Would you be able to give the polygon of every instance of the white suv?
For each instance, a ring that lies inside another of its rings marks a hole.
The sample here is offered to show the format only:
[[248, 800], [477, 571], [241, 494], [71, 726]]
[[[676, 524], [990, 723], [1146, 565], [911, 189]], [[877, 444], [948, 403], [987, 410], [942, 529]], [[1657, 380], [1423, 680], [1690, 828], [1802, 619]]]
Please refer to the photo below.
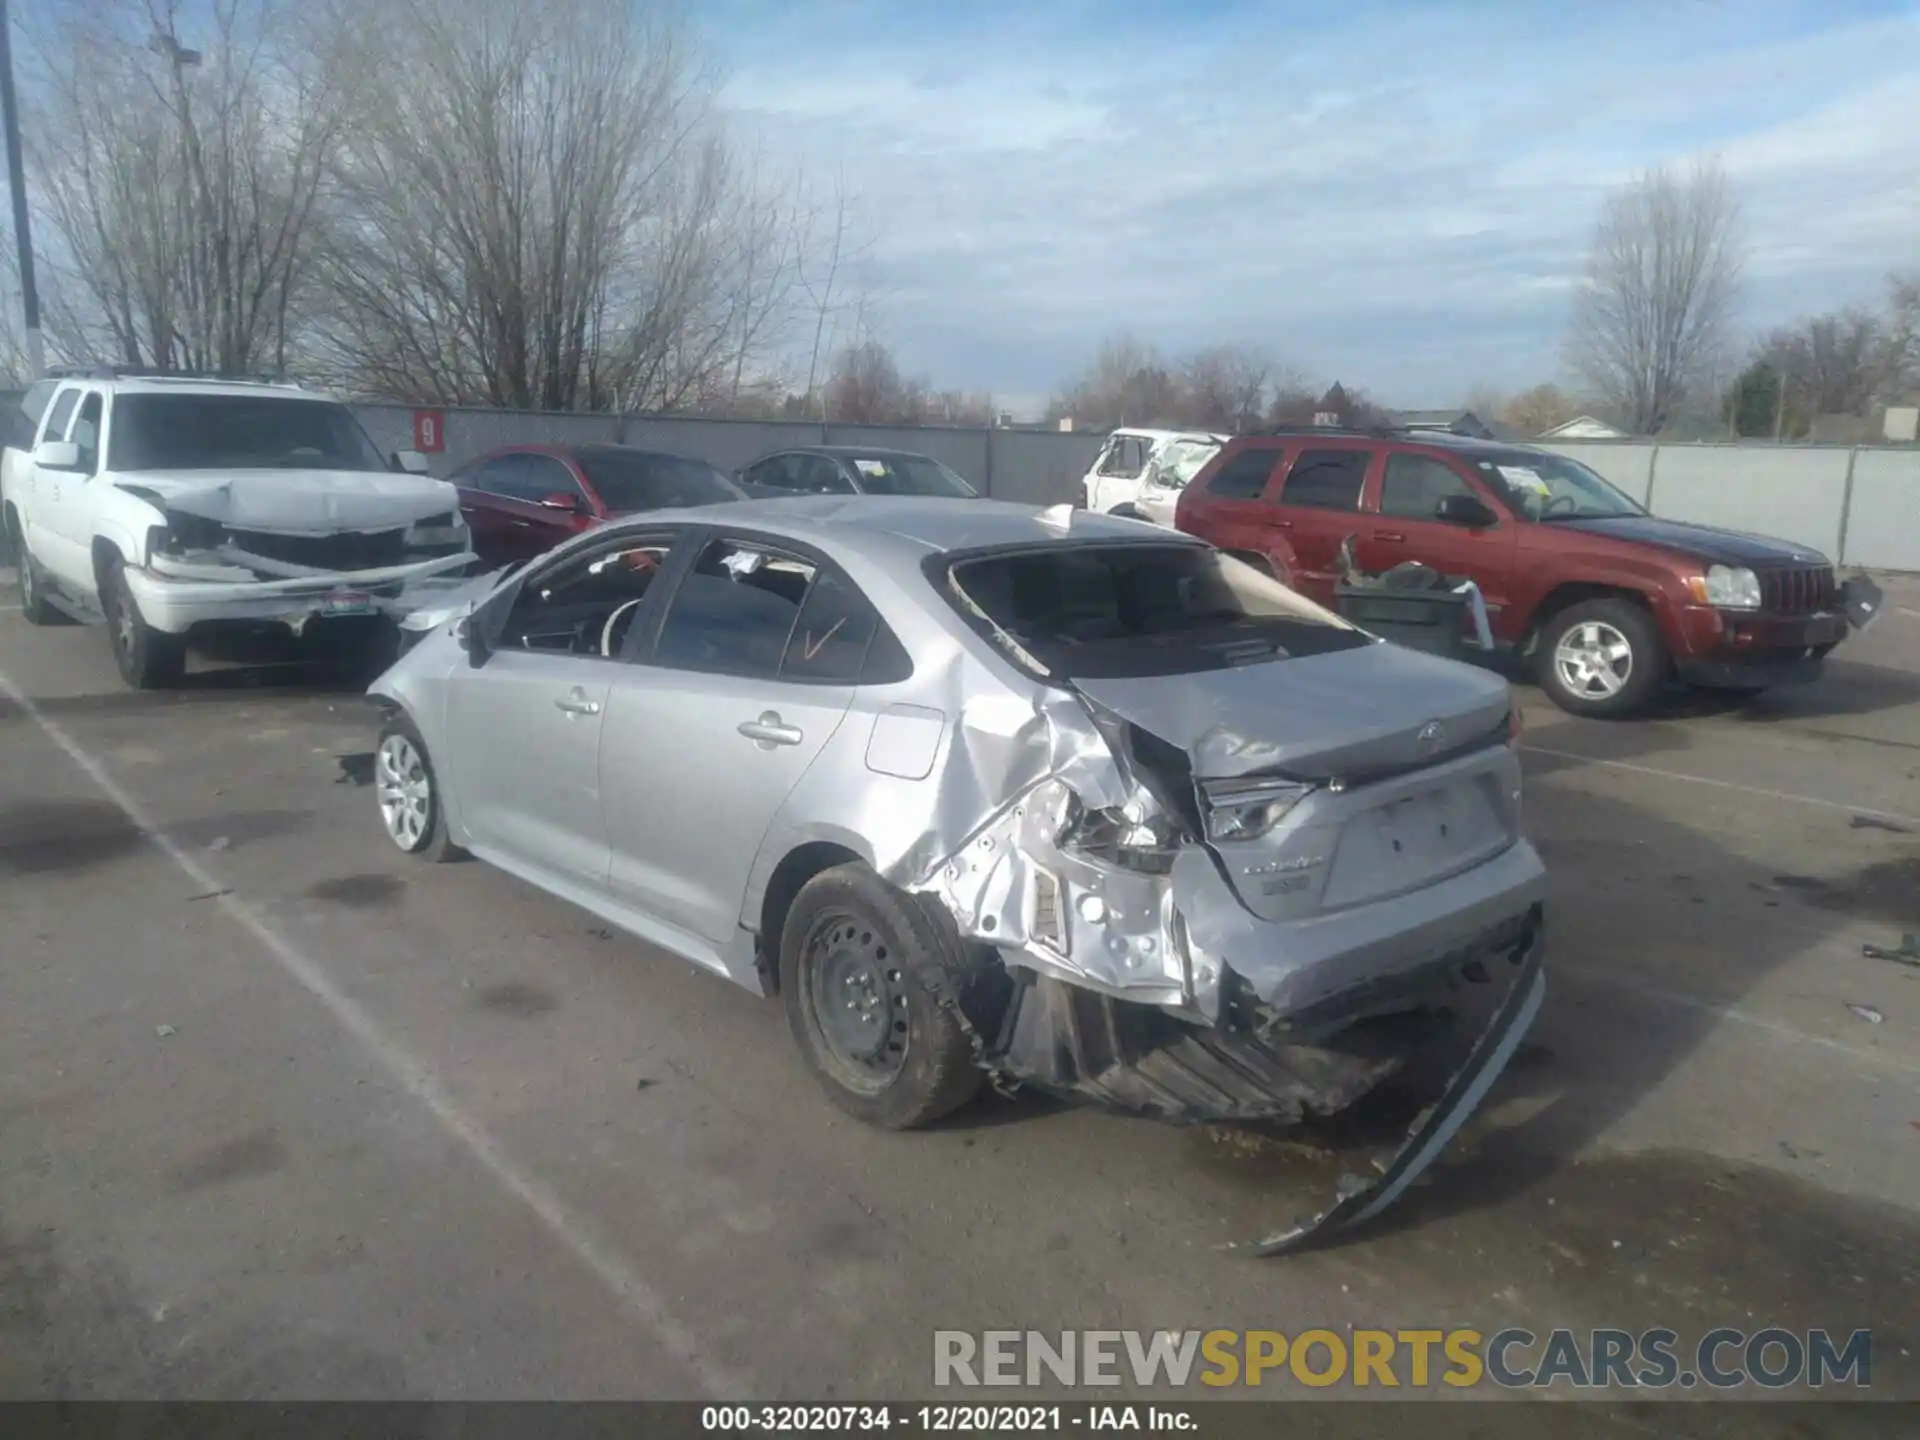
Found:
[[[1123, 428], [1113, 431], [1095, 462], [1083, 479], [1083, 503], [1086, 509], [1133, 518], [1154, 519], [1163, 524], [1171, 525], [1171, 505], [1166, 505], [1167, 516], [1164, 520], [1141, 504], [1151, 497], [1152, 479], [1160, 472], [1158, 462], [1174, 453], [1184, 454], [1196, 447], [1209, 447], [1207, 457], [1224, 442], [1224, 437], [1207, 433], [1140, 428]], [[1181, 483], [1200, 467], [1195, 465], [1185, 471]]]
[[406, 451], [384, 459], [346, 405], [291, 385], [98, 370], [61, 375], [35, 384], [23, 402], [24, 419], [0, 463], [0, 522], [17, 571], [21, 609], [29, 623], [45, 624], [56, 610], [107, 626], [121, 676], [137, 689], [166, 685], [181, 676], [189, 634], [222, 625], [275, 626], [299, 635], [310, 628], [386, 643], [414, 599], [400, 596], [408, 583], [465, 570], [475, 562], [453, 485], [424, 475], [425, 458]]

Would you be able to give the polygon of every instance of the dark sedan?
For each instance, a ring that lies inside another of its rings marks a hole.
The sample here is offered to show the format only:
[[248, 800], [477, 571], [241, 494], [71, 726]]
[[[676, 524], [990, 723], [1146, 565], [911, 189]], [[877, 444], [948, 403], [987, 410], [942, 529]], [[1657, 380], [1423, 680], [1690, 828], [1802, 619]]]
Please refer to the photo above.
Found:
[[931, 457], [910, 452], [866, 447], [821, 446], [791, 448], [766, 455], [736, 473], [749, 494], [765, 497], [799, 494], [861, 494], [947, 498], [976, 498], [978, 493], [964, 478]]
[[747, 498], [740, 486], [706, 461], [619, 445], [511, 446], [469, 461], [449, 477], [458, 488], [460, 508], [470, 528], [474, 550], [487, 568], [533, 558], [572, 535], [612, 517], [643, 511], [718, 503]]

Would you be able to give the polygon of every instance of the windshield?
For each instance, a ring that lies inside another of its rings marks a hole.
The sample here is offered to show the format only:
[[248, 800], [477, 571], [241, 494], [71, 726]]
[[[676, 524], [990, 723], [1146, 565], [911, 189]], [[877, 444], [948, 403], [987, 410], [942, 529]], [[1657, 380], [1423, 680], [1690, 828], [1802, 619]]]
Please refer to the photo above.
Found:
[[849, 461], [857, 475], [861, 489], [868, 494], [882, 495], [972, 498], [978, 494], [967, 481], [940, 463], [927, 457], [895, 455], [849, 456]]
[[1646, 514], [1644, 508], [1587, 467], [1565, 457], [1543, 452], [1518, 451], [1479, 460], [1479, 472], [1501, 494], [1516, 515], [1529, 521], [1546, 522]]
[[276, 468], [383, 471], [390, 469], [347, 406], [335, 402], [274, 396], [136, 393], [119, 395], [113, 403], [107, 468], [120, 472]]
[[1168, 443], [1152, 461], [1152, 480], [1165, 488], [1184, 488], [1220, 449], [1219, 441], [1180, 440]]
[[746, 492], [709, 463], [671, 455], [629, 449], [576, 450], [575, 457], [609, 511], [618, 513], [706, 505], [747, 498]]
[[1372, 639], [1249, 566], [1201, 545], [1086, 545], [1033, 549], [953, 562], [948, 584], [961, 610], [977, 625], [982, 617], [1021, 653], [1015, 657], [1053, 677], [1090, 679], [1187, 674], [1364, 646]]

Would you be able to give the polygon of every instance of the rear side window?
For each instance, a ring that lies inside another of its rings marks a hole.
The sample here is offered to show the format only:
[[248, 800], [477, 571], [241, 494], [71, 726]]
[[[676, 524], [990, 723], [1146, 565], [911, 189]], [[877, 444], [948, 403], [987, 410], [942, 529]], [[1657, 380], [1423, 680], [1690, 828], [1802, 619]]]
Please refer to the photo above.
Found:
[[782, 680], [854, 683], [861, 677], [879, 622], [870, 604], [852, 585], [829, 572], [821, 574], [810, 588], [792, 630], [780, 668]]
[[1348, 511], [1357, 510], [1370, 455], [1364, 449], [1305, 450], [1295, 462], [1289, 473], [1282, 492], [1281, 503], [1291, 506]]
[[1100, 474], [1117, 478], [1137, 478], [1146, 466], [1147, 442], [1141, 437], [1117, 436], [1111, 439], [1099, 468]]
[[1395, 453], [1387, 459], [1380, 500], [1381, 515], [1417, 520], [1434, 520], [1441, 501], [1451, 496], [1474, 494], [1468, 484], [1445, 462], [1432, 457], [1406, 453]]
[[1207, 493], [1220, 499], [1258, 499], [1263, 492], [1275, 466], [1282, 454], [1280, 450], [1263, 448], [1246, 448], [1225, 460], [1214, 473], [1206, 487]]
[[813, 565], [730, 539], [711, 542], [675, 592], [657, 641], [655, 660], [665, 667], [770, 679], [777, 674], [815, 571]]

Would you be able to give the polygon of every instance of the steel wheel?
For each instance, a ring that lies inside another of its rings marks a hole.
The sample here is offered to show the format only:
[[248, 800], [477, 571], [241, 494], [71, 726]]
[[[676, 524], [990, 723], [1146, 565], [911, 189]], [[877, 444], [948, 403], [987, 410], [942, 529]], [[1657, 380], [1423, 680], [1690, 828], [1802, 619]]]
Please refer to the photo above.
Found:
[[842, 911], [820, 915], [807, 938], [809, 1001], [831, 1065], [842, 1083], [862, 1093], [877, 1093], [892, 1083], [906, 1063], [911, 1034], [909, 1004], [898, 959], [869, 925]]
[[392, 733], [382, 739], [376, 756], [375, 775], [378, 801], [382, 818], [390, 837], [404, 851], [413, 853], [422, 847], [433, 823], [432, 780], [421, 753], [406, 734]]
[[1620, 694], [1632, 678], [1635, 661], [1633, 646], [1625, 635], [1611, 624], [1596, 620], [1587, 620], [1572, 627], [1562, 636], [1554, 651], [1553, 662], [1561, 683], [1569, 693], [1581, 699], [1606, 700]]

